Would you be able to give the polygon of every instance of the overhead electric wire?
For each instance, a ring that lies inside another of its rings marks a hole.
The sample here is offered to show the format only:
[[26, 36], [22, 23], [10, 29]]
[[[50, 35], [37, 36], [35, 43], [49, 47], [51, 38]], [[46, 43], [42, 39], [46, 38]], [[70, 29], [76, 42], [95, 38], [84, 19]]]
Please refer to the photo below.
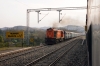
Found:
[[64, 7], [52, 8], [37, 8], [40, 9], [56, 9], [67, 8], [88, 8], [85, 6], [81, 6], [79, 7]]
[[84, 7], [63, 7], [61, 8], [46, 8], [34, 9], [26, 9], [30, 12], [35, 11], [51, 11], [64, 10], [83, 10], [88, 8]]

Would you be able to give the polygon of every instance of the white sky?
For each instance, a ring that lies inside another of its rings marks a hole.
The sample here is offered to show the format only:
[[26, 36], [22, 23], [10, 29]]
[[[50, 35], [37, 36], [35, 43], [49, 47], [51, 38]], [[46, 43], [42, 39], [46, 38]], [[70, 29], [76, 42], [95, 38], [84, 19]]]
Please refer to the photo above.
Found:
[[[26, 10], [28, 9], [43, 8], [50, 8], [65, 7], [77, 7], [86, 6], [86, 4], [87, 0], [0, 0], [0, 28], [5, 27], [11, 27], [20, 25], [25, 26], [26, 26]], [[54, 12], [41, 12], [40, 19], [46, 14], [49, 13], [49, 15], [47, 15], [38, 25], [37, 20], [37, 13], [35, 12], [31, 12], [30, 15], [30, 27], [41, 27], [48, 26], [52, 26], [52, 24], [56, 22], [58, 23], [59, 16], [57, 15], [59, 15], [58, 12], [54, 11], [56, 12], [52, 11]], [[64, 18], [64, 19], [69, 18], [77, 20], [81, 21], [80, 22], [79, 24], [75, 23], [74, 23], [73, 22], [69, 24], [73, 24], [84, 26], [85, 24], [86, 10], [74, 10], [72, 11], [62, 11], [61, 19], [65, 13], [66, 14]], [[63, 26], [69, 25], [68, 24], [67, 22], [66, 25]]]

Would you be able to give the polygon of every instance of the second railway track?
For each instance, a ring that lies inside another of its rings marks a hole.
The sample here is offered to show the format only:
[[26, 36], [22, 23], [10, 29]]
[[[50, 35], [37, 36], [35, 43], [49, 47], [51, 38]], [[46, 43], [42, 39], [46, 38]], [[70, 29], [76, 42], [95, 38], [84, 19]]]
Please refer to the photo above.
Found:
[[[16, 57], [18, 60], [18, 57], [28, 54], [32, 52], [34, 52], [44, 48], [48, 46], [44, 46], [42, 47], [38, 46], [38, 47], [33, 48], [22, 51], [20, 51], [20, 50], [16, 52], [16, 51], [12, 53], [11, 51], [11, 53], [3, 54], [0, 56], [0, 66], [6, 66], [7, 63], [9, 65], [7, 66], [12, 65], [10, 60], [15, 59], [16, 61]], [[20, 61], [20, 58], [19, 59]]]

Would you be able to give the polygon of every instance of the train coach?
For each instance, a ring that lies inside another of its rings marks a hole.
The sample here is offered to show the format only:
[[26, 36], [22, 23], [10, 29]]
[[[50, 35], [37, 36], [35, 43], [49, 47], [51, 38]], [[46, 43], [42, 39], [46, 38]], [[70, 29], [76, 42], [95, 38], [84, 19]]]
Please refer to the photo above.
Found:
[[64, 33], [65, 37], [64, 38], [65, 40], [77, 37], [81, 35], [80, 33], [71, 32], [65, 31], [65, 35]]
[[88, 58], [89, 64], [87, 65], [92, 66], [100, 66], [100, 0], [87, 0], [87, 8], [86, 23], [86, 27], [87, 25], [86, 30], [86, 42], [88, 47], [88, 51], [89, 55], [88, 53], [89, 58], [89, 60]]
[[64, 40], [66, 40], [72, 38], [72, 33], [67, 31], [65, 31], [64, 37], [65, 35]]

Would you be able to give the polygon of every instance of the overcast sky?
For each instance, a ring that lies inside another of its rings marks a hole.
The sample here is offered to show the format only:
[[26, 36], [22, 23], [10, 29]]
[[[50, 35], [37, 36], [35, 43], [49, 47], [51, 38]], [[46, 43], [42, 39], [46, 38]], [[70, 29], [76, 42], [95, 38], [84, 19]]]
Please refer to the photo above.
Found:
[[[86, 6], [86, 4], [87, 0], [0, 0], [0, 28], [5, 27], [11, 27], [20, 25], [25, 26], [26, 26], [26, 10], [29, 9], [44, 8], [51, 8], [66, 7], [77, 7]], [[55, 23], [58, 23], [59, 18], [58, 14], [59, 15], [57, 11], [53, 12], [55, 11], [51, 12], [41, 12], [40, 17], [40, 19], [45, 16], [45, 14], [49, 13], [48, 14], [38, 25], [37, 20], [37, 13], [35, 12], [31, 12], [30, 15], [30, 27], [38, 27], [51, 26]], [[68, 11], [62, 11], [61, 14], [62, 12], [61, 19], [64, 16], [62, 23], [63, 21], [66, 22], [67, 22], [67, 23], [61, 24], [58, 25], [63, 25], [65, 26], [69, 24], [76, 25], [79, 25], [84, 26], [85, 24], [85, 18], [86, 10], [76, 10], [70, 11], [66, 10]], [[69, 22], [71, 23], [68, 23], [68, 18], [69, 19], [71, 19], [73, 20]], [[73, 21], [74, 19], [75, 21], [75, 22]], [[80, 22], [77, 22], [78, 21]]]

